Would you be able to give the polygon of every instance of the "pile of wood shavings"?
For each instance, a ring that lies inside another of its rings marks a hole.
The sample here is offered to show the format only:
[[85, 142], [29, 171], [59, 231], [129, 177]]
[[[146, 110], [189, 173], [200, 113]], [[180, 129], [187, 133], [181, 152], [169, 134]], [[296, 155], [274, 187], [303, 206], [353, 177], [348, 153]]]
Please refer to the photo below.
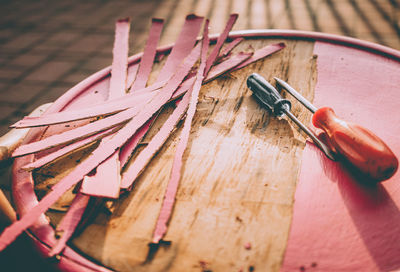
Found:
[[[195, 113], [201, 85], [229, 71], [237, 70], [286, 47], [282, 43], [267, 46], [253, 52], [241, 52], [234, 55], [231, 51], [244, 39], [238, 38], [233, 40], [220, 52], [237, 18], [238, 14], [232, 14], [229, 19], [223, 32], [218, 38], [216, 44], [209, 55], [208, 20], [194, 15], [188, 15], [180, 34], [154, 84], [146, 87], [157, 52], [156, 48], [163, 28], [163, 20], [153, 18], [148, 40], [138, 67], [134, 74], [128, 74], [128, 45], [130, 26], [129, 19], [118, 20], [116, 24], [114, 48], [108, 100], [84, 109], [72, 110], [46, 114], [40, 117], [25, 117], [12, 127], [21, 128], [51, 125], [96, 117], [102, 117], [95, 121], [20, 147], [13, 152], [13, 157], [23, 156], [60, 146], [64, 146], [24, 166], [27, 171], [39, 168], [72, 151], [82, 147], [94, 141], [101, 140], [99, 145], [92, 151], [88, 158], [81, 162], [67, 175], [61, 179], [41, 201], [27, 213], [5, 230], [0, 237], [0, 252], [14, 241], [18, 235], [31, 226], [44, 213], [68, 190], [74, 186], [79, 188], [69, 209], [57, 227], [57, 231], [62, 234], [48, 255], [53, 256], [62, 252], [81, 219], [91, 196], [118, 199], [121, 190], [130, 190], [137, 178], [155, 154], [162, 146], [182, 118], [185, 118], [183, 127], [176, 150], [173, 165], [162, 205], [153, 234], [153, 243], [158, 244], [167, 232], [167, 224], [171, 216], [177, 190], [181, 176], [182, 158], [188, 142], [192, 120]], [[162, 108], [171, 101], [175, 101], [177, 106], [164, 123], [159, 131], [135, 159], [128, 165], [131, 156]], [[196, 40], [203, 24], [203, 33], [201, 41]]]

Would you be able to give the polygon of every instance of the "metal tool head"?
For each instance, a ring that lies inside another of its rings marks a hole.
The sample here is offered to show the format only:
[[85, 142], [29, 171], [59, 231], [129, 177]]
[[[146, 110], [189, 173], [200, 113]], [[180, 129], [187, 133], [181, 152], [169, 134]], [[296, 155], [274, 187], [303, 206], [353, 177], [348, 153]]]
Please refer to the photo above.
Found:
[[256, 73], [252, 73], [247, 79], [247, 85], [249, 89], [250, 89], [261, 104], [269, 109], [277, 116], [281, 116], [291, 109], [291, 104], [289, 100], [283, 99], [277, 90], [267, 81], [263, 77]]
[[304, 97], [297, 91], [291, 86], [286, 82], [281, 79], [274, 77], [274, 78], [276, 81], [278, 89], [284, 88], [282, 89], [284, 89], [301, 103], [310, 111], [313, 113], [315, 113], [317, 109], [313, 104]]

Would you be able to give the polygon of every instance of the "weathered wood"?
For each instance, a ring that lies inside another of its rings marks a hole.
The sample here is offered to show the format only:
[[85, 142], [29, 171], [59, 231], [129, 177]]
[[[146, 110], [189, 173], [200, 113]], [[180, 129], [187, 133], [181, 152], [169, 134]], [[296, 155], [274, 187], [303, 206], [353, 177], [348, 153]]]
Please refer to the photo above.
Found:
[[[184, 166], [176, 203], [165, 240], [171, 241], [171, 245], [161, 246], [156, 252], [149, 252], [149, 245], [171, 169], [172, 160], [180, 129], [173, 134], [137, 181], [133, 191], [112, 204], [112, 214], [100, 212], [92, 224], [86, 227], [82, 233], [72, 241], [72, 245], [99, 262], [118, 271], [185, 271], [189, 270], [199, 271], [209, 269], [216, 271], [246, 270], [252, 266], [263, 271], [278, 271], [282, 261], [291, 219], [294, 192], [305, 138], [287, 119], [277, 119], [261, 108], [253, 98], [245, 83], [247, 76], [255, 71], [271, 80], [274, 75], [287, 80], [307, 97], [312, 100], [315, 81], [315, 60], [312, 55], [313, 46], [311, 42], [286, 40], [287, 48], [280, 52], [225, 77], [220, 78], [202, 87], [188, 146], [184, 156]], [[251, 40], [239, 45], [236, 51], [245, 50], [249, 44], [258, 49], [277, 40]], [[308, 123], [310, 115], [304, 108], [294, 102], [293, 111], [303, 121]], [[160, 123], [156, 122], [144, 142], [157, 132]], [[68, 205], [68, 196], [58, 204], [58, 208]], [[55, 224], [59, 219], [56, 213], [48, 212]], [[168, 115], [163, 113], [161, 119]]]

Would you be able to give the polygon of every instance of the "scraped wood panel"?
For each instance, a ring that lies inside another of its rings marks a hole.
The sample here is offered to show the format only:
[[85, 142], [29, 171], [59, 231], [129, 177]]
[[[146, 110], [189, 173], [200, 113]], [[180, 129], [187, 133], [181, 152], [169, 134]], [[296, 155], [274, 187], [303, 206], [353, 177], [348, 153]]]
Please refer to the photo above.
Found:
[[[181, 129], [177, 129], [137, 181], [133, 191], [112, 204], [111, 213], [100, 212], [93, 222], [85, 228], [81, 234], [72, 241], [72, 246], [104, 265], [118, 271], [222, 271], [232, 271], [255, 269], [263, 271], [278, 271], [282, 262], [292, 215], [293, 199], [305, 138], [287, 119], [277, 119], [259, 106], [246, 86], [246, 77], [253, 72], [257, 72], [271, 80], [274, 75], [286, 79], [312, 100], [315, 81], [315, 59], [312, 54], [313, 46], [311, 42], [285, 40], [287, 48], [263, 60], [214, 81], [202, 87], [188, 147], [184, 155], [183, 175], [177, 195], [177, 200], [165, 239], [170, 242], [153, 251], [148, 248], [169, 176], [175, 147]], [[236, 51], [247, 49], [249, 44], [256, 48], [279, 41], [266, 39], [246, 41]], [[293, 112], [308, 124], [310, 116], [305, 109], [294, 103]], [[158, 128], [157, 122], [152, 129], [154, 133]]]

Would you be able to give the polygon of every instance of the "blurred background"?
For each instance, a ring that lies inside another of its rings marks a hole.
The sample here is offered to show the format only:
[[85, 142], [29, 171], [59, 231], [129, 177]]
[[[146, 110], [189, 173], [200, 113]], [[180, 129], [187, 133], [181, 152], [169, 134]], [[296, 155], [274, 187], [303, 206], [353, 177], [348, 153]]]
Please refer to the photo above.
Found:
[[[39, 1], [27, 0], [12, 1], [0, 0], [0, 135], [6, 134], [9, 125], [17, 121], [41, 104], [53, 101], [70, 88], [93, 73], [111, 64], [115, 22], [118, 18], [131, 17], [130, 55], [141, 52], [147, 37], [147, 33], [152, 17], [164, 18], [166, 22], [161, 43], [166, 44], [173, 42], [177, 36], [187, 14], [192, 13], [210, 18], [210, 33], [220, 33], [230, 13], [239, 13], [239, 18], [234, 29], [291, 29], [306, 30], [330, 33], [354, 37], [394, 48], [400, 50], [400, 0], [394, 0], [163, 0], [121, 0], [117, 1], [97, 0], [73, 0], [63, 1], [43, 0]], [[0, 266], [0, 271], [23, 271], [24, 267], [46, 271], [51, 269], [37, 260], [37, 256], [30, 253], [26, 238], [22, 237], [18, 243], [0, 255], [0, 263], [13, 263], [5, 270]], [[4, 162], [0, 171], [0, 186], [6, 193], [10, 191], [9, 169], [12, 161]], [[17, 253], [23, 255], [16, 260]]]

